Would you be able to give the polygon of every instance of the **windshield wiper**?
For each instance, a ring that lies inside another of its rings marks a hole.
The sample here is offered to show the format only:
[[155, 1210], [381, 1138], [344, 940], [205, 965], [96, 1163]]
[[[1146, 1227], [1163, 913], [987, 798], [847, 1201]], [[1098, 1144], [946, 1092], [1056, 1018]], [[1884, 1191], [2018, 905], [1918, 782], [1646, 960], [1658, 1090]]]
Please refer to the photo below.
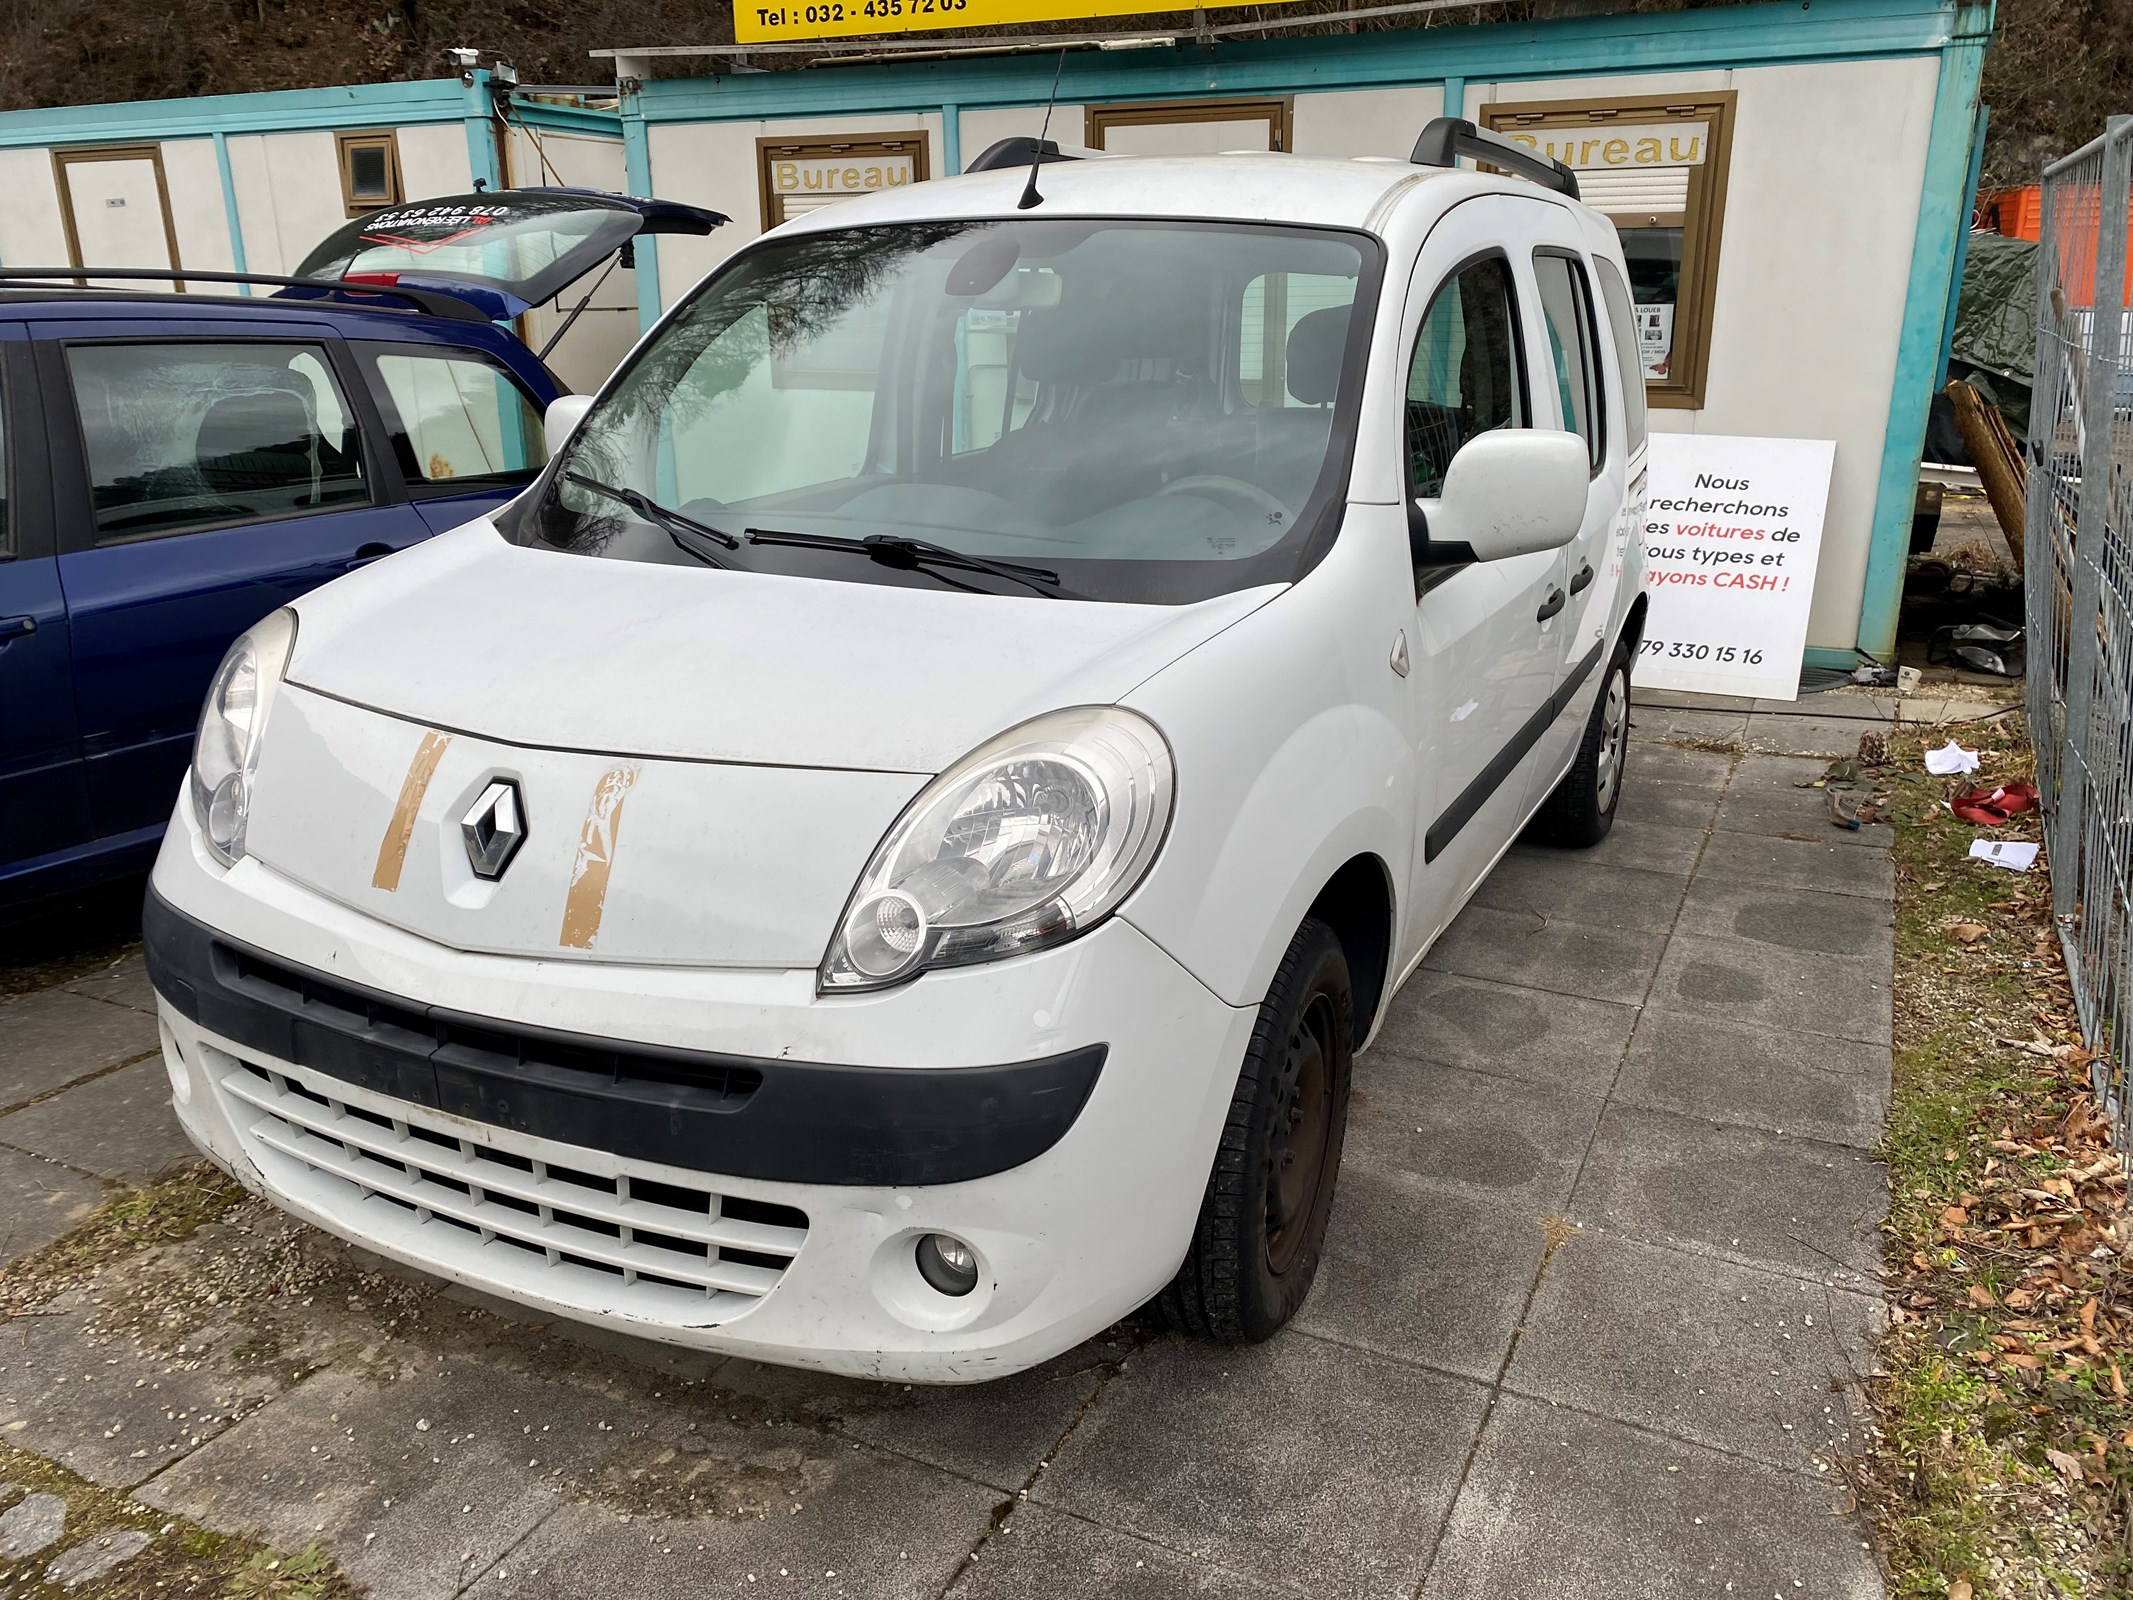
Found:
[[928, 541], [897, 535], [869, 535], [863, 538], [751, 528], [745, 531], [749, 543], [862, 553], [886, 565], [908, 570], [928, 566], [984, 573], [1019, 583], [1048, 598], [1080, 598], [1062, 587], [1059, 575], [1051, 570], [1014, 563], [992, 561]]
[[704, 563], [722, 568], [728, 565], [694, 541], [698, 538], [707, 539], [726, 549], [739, 549], [739, 541], [722, 531], [663, 505], [636, 490], [613, 486], [574, 471], [566, 470], [561, 476], [576, 485], [621, 503], [663, 531], [678, 548]]

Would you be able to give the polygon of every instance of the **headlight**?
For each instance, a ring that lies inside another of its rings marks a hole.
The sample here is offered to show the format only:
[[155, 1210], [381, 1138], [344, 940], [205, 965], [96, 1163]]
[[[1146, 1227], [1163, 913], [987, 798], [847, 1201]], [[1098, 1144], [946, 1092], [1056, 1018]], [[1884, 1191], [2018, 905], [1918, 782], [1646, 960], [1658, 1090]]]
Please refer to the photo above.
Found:
[[296, 638], [295, 612], [283, 608], [263, 620], [233, 644], [214, 676], [203, 708], [188, 783], [196, 818], [212, 850], [225, 864], [234, 865], [244, 854], [251, 785], [264, 725]]
[[885, 838], [859, 880], [819, 973], [822, 993], [887, 987], [930, 968], [984, 962], [1061, 943], [1088, 929], [1117, 906], [1144, 876], [1159, 849], [1171, 814], [1175, 772], [1168, 747], [1157, 729], [1140, 715], [1116, 708], [1078, 708], [1037, 717], [978, 748], [926, 786]]

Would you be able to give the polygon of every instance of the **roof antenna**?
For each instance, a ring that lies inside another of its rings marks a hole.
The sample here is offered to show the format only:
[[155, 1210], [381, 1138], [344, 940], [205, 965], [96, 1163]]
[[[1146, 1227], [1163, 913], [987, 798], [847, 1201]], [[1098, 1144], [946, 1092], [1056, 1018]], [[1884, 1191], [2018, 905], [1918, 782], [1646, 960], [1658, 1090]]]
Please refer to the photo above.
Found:
[[1026, 210], [1037, 206], [1043, 199], [1037, 188], [1039, 167], [1041, 163], [1051, 115], [1055, 105], [1067, 48], [1062, 47], [1055, 70], [1054, 82], [1051, 88], [1039, 137], [1032, 149], [1031, 167], [1024, 190], [1017, 203], [1017, 209]]

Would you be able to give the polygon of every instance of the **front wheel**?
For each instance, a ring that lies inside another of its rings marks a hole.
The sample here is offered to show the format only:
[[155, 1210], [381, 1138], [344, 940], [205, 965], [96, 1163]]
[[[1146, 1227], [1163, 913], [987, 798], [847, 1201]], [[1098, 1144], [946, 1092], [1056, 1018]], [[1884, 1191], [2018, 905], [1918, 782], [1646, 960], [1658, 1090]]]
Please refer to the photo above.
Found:
[[1317, 1271], [1342, 1152], [1352, 1069], [1353, 1000], [1350, 973], [1342, 947], [1328, 925], [1307, 918], [1292, 940], [1258, 1013], [1186, 1260], [1158, 1302], [1168, 1324], [1195, 1336], [1233, 1344], [1259, 1343], [1279, 1330], [1303, 1306]]
[[1605, 679], [1571, 768], [1535, 816], [1531, 831], [1538, 842], [1575, 848], [1596, 845], [1611, 829], [1623, 782], [1629, 719], [1629, 654], [1626, 646], [1618, 646], [1606, 669]]

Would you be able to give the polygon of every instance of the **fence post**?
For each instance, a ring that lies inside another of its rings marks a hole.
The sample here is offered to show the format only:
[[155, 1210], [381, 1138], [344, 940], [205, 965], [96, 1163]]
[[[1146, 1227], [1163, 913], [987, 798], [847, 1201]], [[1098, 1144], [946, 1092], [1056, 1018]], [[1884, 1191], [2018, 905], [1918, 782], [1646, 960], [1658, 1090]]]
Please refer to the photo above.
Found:
[[2085, 365], [2082, 477], [2073, 550], [2065, 723], [2060, 772], [2061, 828], [2057, 842], [2067, 854], [2053, 859], [2054, 911], [2061, 918], [2074, 916], [2086, 868], [2088, 745], [2098, 667], [2098, 629], [2103, 549], [2108, 536], [2113, 406], [2122, 327], [2129, 207], [2129, 166], [2133, 166], [2133, 117], [2110, 117], [2102, 145], [2091, 319]]

